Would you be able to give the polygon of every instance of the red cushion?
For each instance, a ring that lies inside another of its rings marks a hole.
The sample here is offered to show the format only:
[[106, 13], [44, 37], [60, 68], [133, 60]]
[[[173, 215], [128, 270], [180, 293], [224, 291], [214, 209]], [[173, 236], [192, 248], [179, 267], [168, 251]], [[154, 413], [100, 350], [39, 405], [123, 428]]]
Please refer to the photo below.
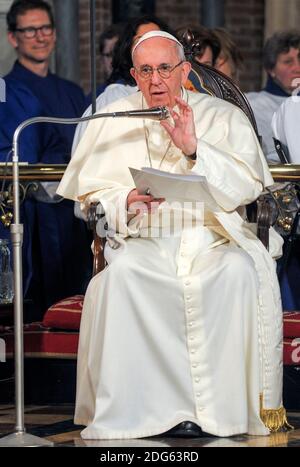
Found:
[[300, 337], [300, 311], [295, 311], [297, 312], [284, 312], [283, 315], [283, 333], [284, 337], [292, 338], [296, 337]]
[[300, 338], [284, 338], [283, 345], [283, 361], [284, 365], [300, 365]]
[[[40, 322], [36, 322], [24, 325], [24, 356], [27, 358], [59, 358], [76, 359], [77, 355], [79, 332], [56, 331], [46, 328]], [[12, 358], [14, 355], [14, 334], [13, 327], [4, 327], [3, 325], [0, 329], [0, 337], [5, 341], [6, 358]]]
[[72, 330], [79, 330], [84, 297], [83, 295], [74, 295], [76, 296], [69, 297], [58, 302], [50, 307], [45, 314], [43, 320], [43, 326], [52, 328]]

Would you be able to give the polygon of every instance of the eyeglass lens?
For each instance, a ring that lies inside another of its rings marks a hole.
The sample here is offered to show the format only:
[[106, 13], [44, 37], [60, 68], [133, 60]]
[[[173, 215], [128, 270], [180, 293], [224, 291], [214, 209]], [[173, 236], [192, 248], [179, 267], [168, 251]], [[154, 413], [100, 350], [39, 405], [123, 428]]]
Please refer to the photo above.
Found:
[[49, 24], [50, 25], [45, 25], [38, 27], [33, 27], [19, 28], [15, 30], [24, 34], [26, 38], [34, 38], [39, 30], [44, 36], [49, 36], [53, 34], [53, 26]]
[[172, 72], [176, 68], [181, 64], [183, 64], [181, 60], [179, 63], [174, 66], [169, 65], [167, 64], [163, 64], [159, 66], [156, 68], [154, 68], [150, 66], [145, 66], [145, 67], [138, 70], [139, 74], [145, 79], [149, 79], [153, 74], [156, 69], [158, 73], [162, 78], [166, 79], [169, 78]]

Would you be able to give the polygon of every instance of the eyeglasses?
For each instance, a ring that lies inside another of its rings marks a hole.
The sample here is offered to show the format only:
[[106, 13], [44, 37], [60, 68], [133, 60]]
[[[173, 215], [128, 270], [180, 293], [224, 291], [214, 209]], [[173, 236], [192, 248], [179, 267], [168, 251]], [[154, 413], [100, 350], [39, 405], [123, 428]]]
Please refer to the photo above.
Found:
[[155, 70], [157, 71], [161, 78], [166, 79], [168, 79], [173, 71], [180, 65], [183, 63], [183, 60], [174, 66], [173, 66], [169, 64], [162, 64], [155, 68], [148, 65], [145, 65], [138, 69], [136, 67], [135, 69], [140, 76], [144, 79], [147, 80], [151, 78]]
[[38, 31], [40, 31], [43, 36], [51, 36], [53, 33], [54, 28], [52, 24], [47, 24], [39, 27], [35, 27], [31, 26], [31, 27], [20, 28], [16, 28], [15, 31], [22, 33], [25, 37], [26, 38], [30, 39], [36, 37]]

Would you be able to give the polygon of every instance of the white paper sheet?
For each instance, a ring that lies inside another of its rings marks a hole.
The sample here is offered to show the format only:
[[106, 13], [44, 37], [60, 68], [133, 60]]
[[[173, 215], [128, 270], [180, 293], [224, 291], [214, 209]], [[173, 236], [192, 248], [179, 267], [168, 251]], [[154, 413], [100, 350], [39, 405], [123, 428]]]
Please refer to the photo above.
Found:
[[156, 198], [164, 198], [167, 200], [178, 200], [197, 201], [206, 203], [211, 208], [217, 204], [210, 193], [206, 178], [206, 177], [194, 174], [188, 175], [175, 174], [147, 167], [143, 167], [141, 170], [129, 168], [137, 189], [140, 194], [144, 194], [149, 193]]

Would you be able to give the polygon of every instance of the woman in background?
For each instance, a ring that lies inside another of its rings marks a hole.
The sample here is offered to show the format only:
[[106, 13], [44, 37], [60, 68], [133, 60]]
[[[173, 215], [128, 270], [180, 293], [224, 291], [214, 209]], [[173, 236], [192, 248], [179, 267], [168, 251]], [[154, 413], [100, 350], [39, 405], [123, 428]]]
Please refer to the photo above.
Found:
[[239, 82], [239, 75], [243, 67], [243, 62], [244, 62], [242, 54], [229, 32], [222, 28], [216, 28], [212, 30], [220, 42], [221, 49], [215, 63], [215, 68], [220, 71], [233, 80], [237, 85]]

